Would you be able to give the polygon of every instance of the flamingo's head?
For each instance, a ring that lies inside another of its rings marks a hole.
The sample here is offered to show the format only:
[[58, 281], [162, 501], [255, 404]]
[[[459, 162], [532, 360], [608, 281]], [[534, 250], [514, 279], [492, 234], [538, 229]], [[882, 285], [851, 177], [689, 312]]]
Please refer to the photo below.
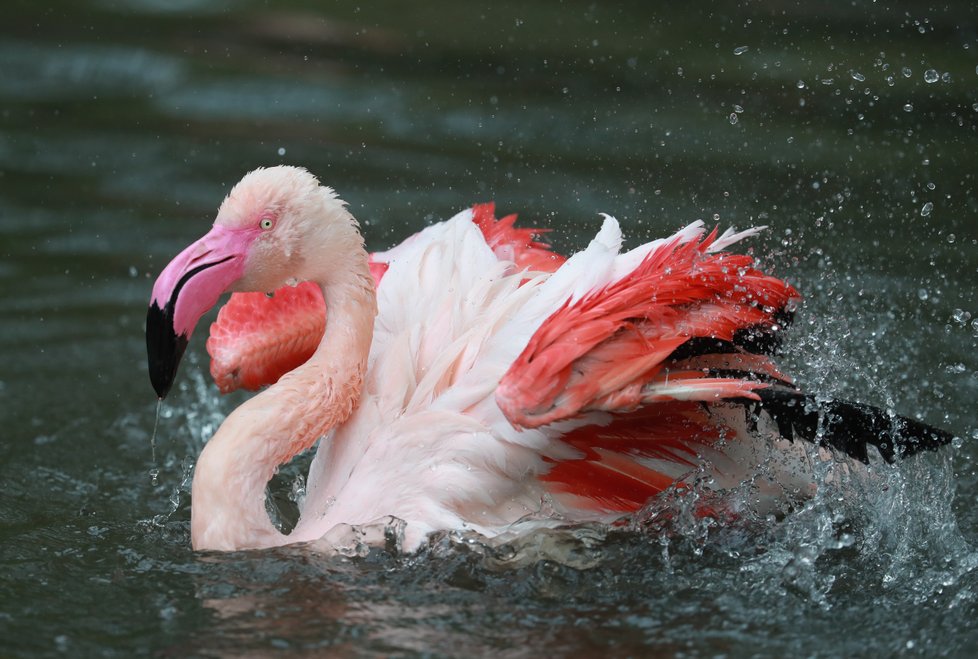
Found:
[[[222, 293], [233, 291], [272, 291], [286, 284], [317, 277], [316, 261], [330, 261], [331, 252], [338, 257], [349, 248], [349, 226], [355, 226], [343, 203], [330, 188], [321, 185], [307, 170], [298, 167], [279, 166], [251, 171], [232, 189], [221, 206], [211, 230], [176, 256], [166, 267], [155, 282], [148, 313], [146, 331], [150, 378], [158, 396], [164, 399], [173, 383], [179, 363], [195, 326], [202, 315], [216, 304]], [[308, 257], [316, 253], [316, 260]]]

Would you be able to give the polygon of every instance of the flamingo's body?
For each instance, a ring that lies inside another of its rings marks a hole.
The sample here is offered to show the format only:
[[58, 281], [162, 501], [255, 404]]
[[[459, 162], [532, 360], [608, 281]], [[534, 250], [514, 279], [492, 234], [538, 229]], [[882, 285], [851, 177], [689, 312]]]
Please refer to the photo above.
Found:
[[[887, 427], [877, 411], [844, 403], [813, 430], [812, 415], [822, 415], [764, 355], [796, 293], [792, 287], [753, 268], [752, 260], [723, 250], [755, 231], [706, 235], [700, 223], [622, 255], [619, 225], [609, 216], [589, 248], [565, 261], [506, 219], [496, 222], [489, 207], [479, 207], [426, 229], [389, 252], [367, 256], [353, 219], [333, 194], [302, 169], [279, 167], [249, 173], [224, 201], [212, 231], [171, 262], [156, 284], [147, 329], [155, 387], [164, 396], [193, 325], [223, 290], [270, 291], [308, 280], [272, 299], [236, 294], [211, 331], [212, 372], [222, 389], [274, 383], [232, 413], [200, 454], [193, 485], [192, 540], [198, 549], [240, 549], [319, 539], [337, 524], [367, 524], [391, 515], [406, 521], [405, 549], [412, 550], [433, 530], [468, 528], [493, 536], [523, 518], [609, 521], [639, 508], [653, 495], [705, 473], [721, 488], [755, 477], [755, 504], [764, 505], [812, 487], [804, 443], [790, 441], [795, 433], [865, 460], [867, 440], [886, 457], [947, 442], [947, 434], [896, 416]], [[291, 535], [280, 534], [265, 514], [265, 488], [275, 469], [325, 435], [310, 469], [301, 518]], [[876, 436], [854, 441], [852, 423], [843, 428], [835, 417], [867, 427]]]

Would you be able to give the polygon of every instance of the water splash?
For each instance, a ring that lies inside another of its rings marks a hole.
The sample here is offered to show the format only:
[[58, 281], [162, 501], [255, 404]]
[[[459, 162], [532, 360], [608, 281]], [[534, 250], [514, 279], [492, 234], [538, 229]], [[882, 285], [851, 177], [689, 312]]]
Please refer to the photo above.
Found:
[[394, 556], [403, 556], [402, 549], [405, 535], [406, 523], [397, 517], [387, 516], [373, 523], [361, 525], [340, 524], [334, 527], [321, 538], [305, 545], [306, 550], [320, 555], [364, 558], [378, 548], [385, 552]]

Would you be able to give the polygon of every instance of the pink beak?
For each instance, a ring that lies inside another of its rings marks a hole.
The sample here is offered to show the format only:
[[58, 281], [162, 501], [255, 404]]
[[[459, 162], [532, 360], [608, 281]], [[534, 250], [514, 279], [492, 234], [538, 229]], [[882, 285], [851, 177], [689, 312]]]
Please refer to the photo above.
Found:
[[149, 372], [152, 384], [159, 398], [165, 398], [175, 378], [179, 363], [195, 326], [202, 315], [216, 304], [221, 294], [227, 291], [243, 275], [246, 256], [260, 229], [229, 229], [221, 225], [215, 225], [208, 233], [185, 249], [168, 264], [155, 282], [147, 317], [146, 332]]

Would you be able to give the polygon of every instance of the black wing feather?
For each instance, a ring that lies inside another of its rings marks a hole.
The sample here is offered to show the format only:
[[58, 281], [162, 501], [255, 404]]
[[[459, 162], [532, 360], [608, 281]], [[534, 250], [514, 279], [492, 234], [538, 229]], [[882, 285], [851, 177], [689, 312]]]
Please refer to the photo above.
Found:
[[781, 435], [791, 440], [797, 437], [813, 443], [817, 442], [831, 447], [865, 463], [869, 462], [868, 445], [875, 446], [886, 462], [893, 462], [897, 457], [904, 458], [924, 450], [935, 450], [951, 442], [954, 437], [951, 433], [904, 416], [890, 414], [874, 406], [838, 400], [820, 401], [808, 394], [782, 387], [769, 387], [755, 391], [762, 400], [751, 407], [763, 409], [776, 424]]

